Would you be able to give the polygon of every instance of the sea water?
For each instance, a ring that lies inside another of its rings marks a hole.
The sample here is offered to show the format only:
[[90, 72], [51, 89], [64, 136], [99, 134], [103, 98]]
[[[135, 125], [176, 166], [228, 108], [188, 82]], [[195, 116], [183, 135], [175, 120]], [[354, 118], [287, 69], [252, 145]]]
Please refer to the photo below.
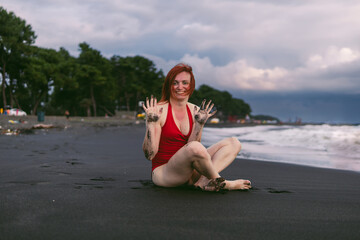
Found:
[[224, 138], [233, 136], [239, 139], [242, 144], [242, 149], [238, 156], [239, 158], [288, 163], [327, 168], [357, 171], [360, 172], [360, 126], [349, 125], [325, 125], [280, 126], [274, 125], [246, 127], [226, 128], [204, 128], [202, 141], [205, 146], [209, 146]]

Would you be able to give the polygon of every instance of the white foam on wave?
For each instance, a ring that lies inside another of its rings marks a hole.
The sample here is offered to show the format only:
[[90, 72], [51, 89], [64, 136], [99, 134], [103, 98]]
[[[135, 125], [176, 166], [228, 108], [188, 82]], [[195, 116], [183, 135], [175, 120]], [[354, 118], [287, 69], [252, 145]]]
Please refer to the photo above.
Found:
[[307, 125], [303, 126], [263, 126], [230, 128], [205, 128], [203, 135], [203, 144], [209, 146], [226, 137], [235, 136], [242, 142], [243, 149], [239, 155], [241, 157], [261, 160], [283, 162], [322, 167], [360, 171], [360, 126], [342, 126], [320, 125]]

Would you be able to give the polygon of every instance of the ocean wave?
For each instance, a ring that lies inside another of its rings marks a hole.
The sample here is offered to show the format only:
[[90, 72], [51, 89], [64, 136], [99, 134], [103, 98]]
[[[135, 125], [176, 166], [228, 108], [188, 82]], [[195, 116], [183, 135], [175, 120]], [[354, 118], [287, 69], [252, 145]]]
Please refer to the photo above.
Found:
[[235, 136], [243, 143], [243, 150], [238, 156], [248, 158], [254, 158], [262, 160], [286, 162], [321, 167], [326, 167], [360, 171], [360, 126], [353, 126], [349, 125], [337, 126], [324, 124], [324, 125], [286, 126], [260, 126], [232, 128], [204, 128], [203, 139], [203, 144], [209, 146], [226, 137]]

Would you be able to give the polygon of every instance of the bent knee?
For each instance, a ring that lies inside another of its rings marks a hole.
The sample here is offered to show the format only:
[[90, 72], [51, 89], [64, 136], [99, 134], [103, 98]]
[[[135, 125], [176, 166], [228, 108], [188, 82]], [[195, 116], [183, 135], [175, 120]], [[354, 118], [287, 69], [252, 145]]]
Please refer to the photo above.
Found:
[[192, 141], [186, 145], [186, 149], [188, 154], [195, 157], [207, 157], [209, 155], [206, 149], [200, 142], [196, 141]]
[[227, 139], [235, 151], [236, 150], [238, 152], [240, 152], [242, 147], [241, 142], [235, 137], [231, 137]]

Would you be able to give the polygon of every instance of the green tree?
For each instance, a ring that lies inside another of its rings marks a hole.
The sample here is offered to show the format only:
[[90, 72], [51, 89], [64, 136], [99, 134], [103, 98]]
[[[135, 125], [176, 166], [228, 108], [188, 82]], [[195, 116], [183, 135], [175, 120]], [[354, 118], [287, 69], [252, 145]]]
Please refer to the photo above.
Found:
[[18, 17], [12, 12], [7, 12], [7, 10], [0, 6], [0, 67], [2, 80], [1, 87], [2, 99], [4, 107], [7, 105], [6, 88], [7, 84], [6, 81], [9, 77], [7, 69], [8, 64], [16, 59], [19, 59], [26, 49], [29, 46], [34, 43], [36, 38], [35, 34], [32, 30], [31, 26], [26, 24], [25, 20], [23, 20]]
[[233, 116], [244, 117], [248, 114], [250, 114], [251, 110], [250, 106], [241, 99], [233, 98], [229, 92], [225, 91], [220, 91], [211, 87], [207, 85], [201, 85], [197, 91], [196, 89], [191, 97], [190, 101], [196, 103], [194, 104], [200, 105], [203, 99], [210, 100], [214, 103], [217, 111], [217, 116], [224, 119], [228, 116], [232, 115]]
[[102, 72], [102, 76], [106, 79], [105, 83], [100, 87], [102, 88], [98, 88], [97, 95], [99, 111], [101, 114], [105, 114], [105, 113], [111, 116], [115, 114], [116, 104], [116, 91], [117, 93], [115, 78], [112, 74], [112, 66], [110, 60], [104, 57], [102, 63], [99, 67], [100, 71]]
[[101, 88], [105, 85], [107, 80], [103, 71], [102, 67], [105, 63], [106, 60], [101, 56], [100, 52], [96, 50], [91, 48], [86, 42], [78, 44], [81, 52], [78, 59], [79, 67], [78, 71], [76, 72], [78, 81], [81, 87], [84, 91], [82, 93], [83, 99], [90, 98], [92, 104], [93, 110], [93, 115], [97, 117], [97, 111], [96, 98], [97, 92], [101, 91]]
[[117, 85], [117, 91], [118, 107], [125, 106], [128, 111], [132, 109], [137, 109], [138, 105], [138, 101], [145, 99], [146, 96], [150, 96], [152, 94], [159, 98], [161, 93], [161, 87], [164, 80], [164, 76], [162, 71], [156, 69], [155, 65], [152, 61], [141, 56], [127, 57], [123, 58], [118, 56], [113, 56], [111, 59], [111, 63], [113, 67], [113, 76]]
[[76, 73], [79, 68], [79, 66], [75, 57], [70, 56], [69, 52], [65, 48], [60, 48], [58, 53], [59, 59], [59, 63], [57, 67], [57, 73], [54, 78], [54, 88], [51, 96], [51, 100], [49, 104], [48, 109], [54, 114], [60, 115], [64, 114], [64, 110], [70, 110], [71, 114], [75, 115], [79, 114], [79, 110], [77, 104], [76, 104], [79, 100], [78, 92], [79, 90], [79, 84], [76, 77]]
[[53, 88], [56, 77], [58, 73], [58, 65], [60, 62], [59, 54], [55, 50], [51, 49], [47, 49], [35, 47], [31, 47], [32, 51], [30, 56], [28, 57], [27, 62], [22, 74], [21, 79], [26, 85], [29, 92], [28, 94], [30, 97], [29, 102], [31, 106], [32, 113], [36, 114], [38, 107], [41, 102], [48, 102], [49, 98], [49, 91]]

